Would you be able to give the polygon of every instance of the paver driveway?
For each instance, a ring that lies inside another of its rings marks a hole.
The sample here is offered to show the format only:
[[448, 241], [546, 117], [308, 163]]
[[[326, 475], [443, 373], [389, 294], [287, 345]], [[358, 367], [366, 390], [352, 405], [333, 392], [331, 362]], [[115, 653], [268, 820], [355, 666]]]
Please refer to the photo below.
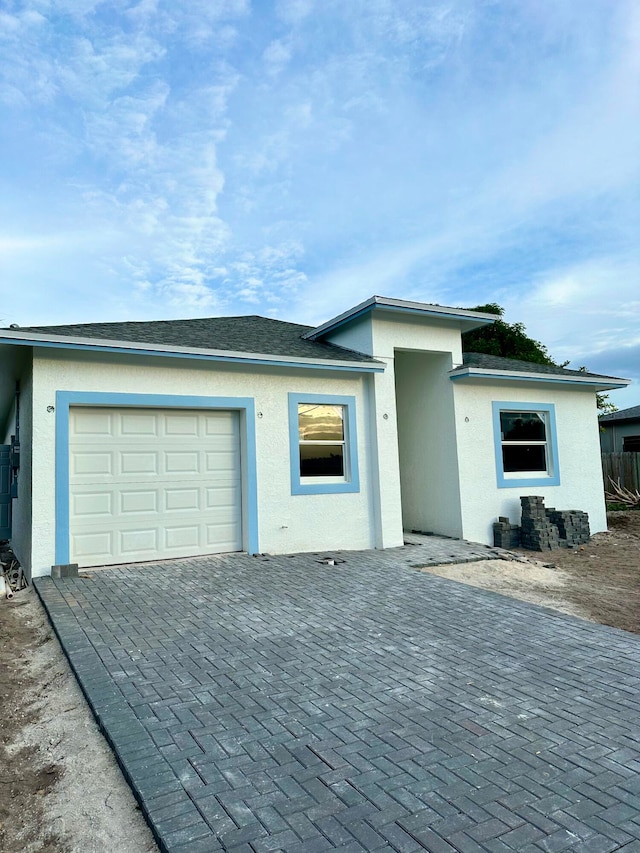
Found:
[[350, 554], [336, 567], [323, 566], [308, 555], [276, 558], [226, 557], [94, 572], [89, 579], [39, 580], [36, 585], [90, 702], [164, 850], [180, 853], [223, 850], [350, 851], [553, 851], [640, 852], [639, 638], [416, 571], [420, 548]]

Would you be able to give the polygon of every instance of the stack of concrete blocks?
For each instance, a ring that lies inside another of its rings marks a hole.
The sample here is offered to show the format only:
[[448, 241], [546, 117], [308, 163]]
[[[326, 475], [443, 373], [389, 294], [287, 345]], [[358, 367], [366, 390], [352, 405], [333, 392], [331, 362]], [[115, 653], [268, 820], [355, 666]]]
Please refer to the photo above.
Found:
[[523, 548], [536, 551], [551, 550], [559, 547], [559, 530], [548, 518], [544, 505], [544, 498], [536, 496], [521, 497], [522, 516], [521, 527], [521, 543]]
[[509, 549], [520, 547], [521, 541], [521, 534], [520, 527], [516, 525], [512, 525], [507, 517], [499, 517], [498, 521], [493, 524], [494, 538], [494, 547]]
[[590, 539], [590, 532], [588, 514], [582, 511], [576, 510], [565, 510], [559, 511], [554, 508], [548, 508], [546, 513], [551, 523], [557, 527], [559, 535], [559, 544], [563, 547], [572, 548], [588, 542]]

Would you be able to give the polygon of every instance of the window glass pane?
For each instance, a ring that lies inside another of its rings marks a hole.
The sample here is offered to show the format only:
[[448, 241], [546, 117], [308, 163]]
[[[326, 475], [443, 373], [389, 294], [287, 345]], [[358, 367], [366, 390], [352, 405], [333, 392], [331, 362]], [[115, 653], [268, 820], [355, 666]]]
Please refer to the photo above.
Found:
[[542, 445], [502, 445], [504, 472], [531, 471], [547, 471], [546, 454], [546, 446]]
[[533, 412], [501, 412], [500, 415], [502, 438], [505, 441], [523, 441], [546, 440], [546, 432], [544, 416], [539, 413]]
[[343, 406], [337, 405], [298, 404], [298, 413], [299, 437], [300, 441], [344, 441], [344, 428], [343, 423], [344, 419]]
[[344, 476], [344, 445], [324, 445], [300, 444], [300, 477]]
[[623, 438], [623, 452], [640, 452], [640, 435], [636, 436], [627, 436]]

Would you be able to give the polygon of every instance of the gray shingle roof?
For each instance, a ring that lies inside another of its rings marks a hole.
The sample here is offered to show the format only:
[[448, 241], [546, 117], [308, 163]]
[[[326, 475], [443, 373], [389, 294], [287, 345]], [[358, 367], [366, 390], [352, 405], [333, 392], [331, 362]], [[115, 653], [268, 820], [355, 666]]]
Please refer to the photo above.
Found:
[[632, 420], [640, 420], [640, 405], [638, 405], [602, 416], [599, 420], [602, 422]]
[[333, 344], [303, 339], [302, 334], [311, 331], [311, 327], [254, 315], [250, 316], [224, 317], [166, 321], [120, 322], [49, 326], [20, 327], [19, 332], [92, 339], [118, 341], [154, 345], [182, 347], [322, 360], [336, 360], [358, 362], [376, 362], [372, 357]]
[[583, 371], [564, 368], [553, 365], [547, 365], [507, 358], [481, 353], [468, 352], [463, 354], [463, 365], [482, 369], [529, 373], [547, 374], [558, 376], [575, 376], [583, 378], [608, 379], [615, 379], [617, 378]]

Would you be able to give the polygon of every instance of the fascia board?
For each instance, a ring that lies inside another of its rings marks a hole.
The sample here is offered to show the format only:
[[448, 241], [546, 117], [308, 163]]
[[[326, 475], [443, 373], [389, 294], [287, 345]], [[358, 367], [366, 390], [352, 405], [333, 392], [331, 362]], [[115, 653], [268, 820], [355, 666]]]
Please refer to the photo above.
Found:
[[423, 303], [392, 299], [384, 297], [374, 296], [332, 319], [306, 333], [302, 337], [306, 339], [313, 340], [343, 325], [356, 319], [363, 314], [374, 309], [378, 309], [410, 314], [437, 319], [459, 321], [467, 326], [466, 331], [482, 326], [492, 324], [497, 319], [495, 315]]
[[0, 334], [0, 344], [9, 344], [58, 348], [103, 352], [112, 352], [145, 355], [190, 358], [253, 364], [262, 364], [270, 366], [324, 368], [328, 369], [351, 370], [361, 372], [382, 372], [386, 368], [382, 362], [374, 361], [361, 362], [336, 359], [327, 360], [293, 356], [289, 357], [271, 354], [261, 354], [248, 352], [185, 347], [181, 346], [143, 343], [105, 339], [86, 338], [67, 336], [46, 335], [38, 333], [21, 334], [4, 329]]
[[584, 377], [543, 374], [531, 372], [518, 372], [464, 367], [466, 368], [451, 371], [449, 375], [452, 381], [475, 378], [505, 381], [532, 381], [536, 382], [568, 384], [591, 387], [601, 391], [627, 387], [632, 381], [626, 379], [610, 377], [604, 377], [598, 378], [586, 376]]

